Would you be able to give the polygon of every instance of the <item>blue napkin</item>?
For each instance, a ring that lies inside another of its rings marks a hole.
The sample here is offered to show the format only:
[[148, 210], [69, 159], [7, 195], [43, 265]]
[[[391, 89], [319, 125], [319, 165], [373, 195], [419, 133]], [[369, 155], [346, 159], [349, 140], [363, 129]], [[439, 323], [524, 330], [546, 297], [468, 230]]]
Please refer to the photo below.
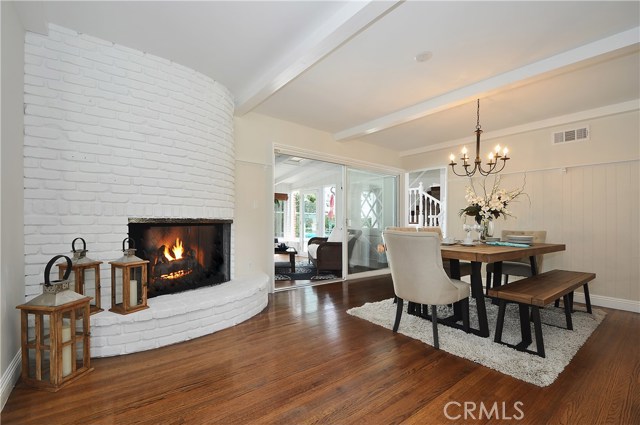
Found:
[[501, 242], [495, 241], [497, 242], [486, 242], [487, 245], [500, 246], [517, 247], [521, 247], [525, 248], [526, 247], [530, 247], [530, 245], [528, 244], [509, 242]]

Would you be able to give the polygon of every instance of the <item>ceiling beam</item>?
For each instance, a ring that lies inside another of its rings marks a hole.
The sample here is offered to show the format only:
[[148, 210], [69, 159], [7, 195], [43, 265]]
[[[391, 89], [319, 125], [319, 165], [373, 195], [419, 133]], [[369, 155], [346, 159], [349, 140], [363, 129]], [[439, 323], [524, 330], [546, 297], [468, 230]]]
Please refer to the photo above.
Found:
[[[521, 125], [514, 126], [493, 131], [483, 132], [482, 139], [484, 141], [500, 138], [504, 138], [510, 136], [552, 127], [563, 126], [578, 122], [634, 111], [640, 110], [640, 99], [633, 100], [582, 111], [529, 123]], [[418, 154], [449, 148], [456, 147], [467, 144], [473, 144], [475, 140], [470, 137], [466, 137], [418, 148], [399, 152], [400, 157], [412, 156]]]
[[276, 65], [252, 83], [242, 92], [237, 96], [235, 111], [236, 115], [241, 116], [249, 112], [279, 90], [367, 27], [399, 5], [403, 1], [377, 1], [363, 1], [349, 2], [330, 19], [314, 31]]
[[498, 91], [549, 72], [573, 65], [583, 61], [627, 47], [640, 43], [638, 36], [640, 27], [631, 29], [547, 58], [540, 61], [495, 76], [427, 100], [417, 104], [333, 134], [334, 139], [338, 141], [345, 141], [368, 135], [464, 104], [493, 92]]

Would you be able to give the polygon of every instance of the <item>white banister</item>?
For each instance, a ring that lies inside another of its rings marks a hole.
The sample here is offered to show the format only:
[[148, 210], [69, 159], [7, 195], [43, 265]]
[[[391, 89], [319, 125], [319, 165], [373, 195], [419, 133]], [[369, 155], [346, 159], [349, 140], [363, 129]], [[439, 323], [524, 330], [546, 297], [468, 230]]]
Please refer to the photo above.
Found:
[[408, 188], [408, 224], [413, 225], [417, 225], [421, 227], [430, 226], [440, 226], [443, 212], [442, 205], [440, 201], [425, 191], [422, 183], [421, 182], [417, 188]]

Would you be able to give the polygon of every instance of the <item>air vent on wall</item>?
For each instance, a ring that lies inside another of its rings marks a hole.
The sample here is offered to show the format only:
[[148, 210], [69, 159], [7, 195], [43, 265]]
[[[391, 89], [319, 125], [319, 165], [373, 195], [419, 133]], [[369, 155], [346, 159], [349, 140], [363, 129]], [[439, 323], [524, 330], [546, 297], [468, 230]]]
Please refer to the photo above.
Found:
[[553, 133], [553, 144], [558, 144], [588, 140], [590, 135], [589, 126], [565, 130], [559, 132]]

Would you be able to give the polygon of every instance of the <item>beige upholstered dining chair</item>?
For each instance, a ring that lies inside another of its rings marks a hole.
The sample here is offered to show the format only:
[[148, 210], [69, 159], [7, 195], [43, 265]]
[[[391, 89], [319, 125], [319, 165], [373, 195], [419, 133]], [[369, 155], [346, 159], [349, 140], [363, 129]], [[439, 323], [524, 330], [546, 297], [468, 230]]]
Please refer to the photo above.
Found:
[[431, 317], [433, 330], [434, 348], [439, 349], [437, 326], [437, 306], [451, 304], [460, 301], [462, 309], [463, 329], [468, 332], [469, 326], [469, 305], [470, 285], [462, 281], [451, 279], [446, 274], [442, 265], [439, 235], [434, 232], [412, 232], [388, 228], [384, 231], [383, 236], [386, 246], [388, 259], [393, 281], [394, 289], [397, 299], [397, 309], [393, 332], [397, 332], [403, 309], [403, 300], [419, 304], [431, 306]]
[[[502, 265], [502, 274], [504, 277], [504, 284], [508, 283], [509, 276], [528, 277], [532, 276], [531, 266], [529, 257], [524, 257], [514, 261], [505, 261]], [[501, 233], [501, 238], [504, 242], [508, 239], [508, 235], [529, 236], [533, 236], [533, 243], [544, 243], [546, 240], [546, 231], [512, 230], [503, 230]], [[486, 267], [486, 287], [487, 291], [491, 287], [493, 270], [493, 264], [489, 263]], [[542, 272], [543, 261], [544, 255], [539, 255], [535, 257], [536, 259], [537, 273]]]
[[[430, 232], [437, 233], [439, 237], [440, 242], [442, 242], [443, 235], [440, 227], [435, 226], [433, 227], [387, 227], [386, 230], [400, 231], [411, 232]], [[471, 275], [471, 263], [467, 262], [459, 262], [460, 273], [460, 277], [464, 276]], [[444, 269], [448, 276], [451, 277], [451, 270], [450, 261], [443, 259], [442, 261]]]

